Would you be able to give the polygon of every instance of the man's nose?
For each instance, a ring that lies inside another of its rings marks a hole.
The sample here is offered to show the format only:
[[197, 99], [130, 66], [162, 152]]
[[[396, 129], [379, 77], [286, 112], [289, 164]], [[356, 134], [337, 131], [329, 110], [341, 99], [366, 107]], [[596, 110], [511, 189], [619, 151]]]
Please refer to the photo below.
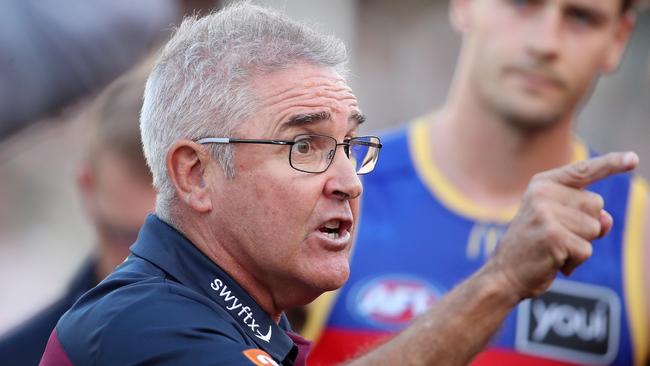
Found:
[[360, 196], [362, 192], [362, 185], [353, 163], [347, 156], [340, 146], [341, 150], [336, 152], [333, 160], [329, 168], [325, 173], [329, 176], [324, 188], [324, 193], [329, 197], [342, 200], [348, 200], [356, 198]]
[[533, 20], [529, 29], [529, 33], [527, 38], [527, 50], [532, 56], [541, 61], [551, 61], [558, 57], [561, 45], [562, 29], [562, 23], [563, 17], [562, 10], [557, 6], [549, 5], [542, 9]]

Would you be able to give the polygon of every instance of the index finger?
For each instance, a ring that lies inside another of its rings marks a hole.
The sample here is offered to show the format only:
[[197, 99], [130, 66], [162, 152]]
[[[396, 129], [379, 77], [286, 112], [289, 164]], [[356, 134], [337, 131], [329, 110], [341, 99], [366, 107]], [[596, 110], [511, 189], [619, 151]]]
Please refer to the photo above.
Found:
[[581, 161], [542, 173], [542, 176], [549, 179], [566, 186], [581, 189], [596, 181], [611, 175], [631, 170], [635, 168], [638, 164], [639, 160], [638, 156], [633, 152], [614, 152], [593, 158]]

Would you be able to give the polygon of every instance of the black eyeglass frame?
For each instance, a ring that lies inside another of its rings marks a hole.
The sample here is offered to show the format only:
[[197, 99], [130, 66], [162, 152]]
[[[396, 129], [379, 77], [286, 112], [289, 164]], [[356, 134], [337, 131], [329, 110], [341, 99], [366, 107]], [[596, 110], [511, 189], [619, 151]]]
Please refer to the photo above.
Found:
[[[380, 150], [383, 146], [380, 141], [379, 137], [371, 135], [353, 137], [344, 139], [340, 144], [334, 137], [318, 134], [301, 134], [294, 137], [294, 141], [287, 140], [267, 139], [250, 139], [238, 138], [216, 137], [206, 137], [195, 140], [196, 143], [201, 144], [213, 143], [222, 144], [240, 143], [257, 144], [266, 144], [292, 146], [301, 141], [296, 141], [302, 136], [317, 136], [332, 139], [335, 143], [334, 152], [326, 167], [320, 171], [310, 171], [298, 168], [294, 166], [291, 157], [293, 149], [289, 149], [289, 163], [292, 168], [299, 171], [308, 173], [319, 174], [325, 172], [331, 165], [339, 146], [345, 146], [344, 150], [347, 157], [350, 158], [350, 145], [361, 145], [376, 148], [377, 152], [375, 159], [375, 164], [378, 159]], [[365, 138], [373, 138], [380, 142], [376, 142], [378, 143], [361, 140]], [[363, 175], [372, 172], [374, 165], [370, 171], [356, 174]]]

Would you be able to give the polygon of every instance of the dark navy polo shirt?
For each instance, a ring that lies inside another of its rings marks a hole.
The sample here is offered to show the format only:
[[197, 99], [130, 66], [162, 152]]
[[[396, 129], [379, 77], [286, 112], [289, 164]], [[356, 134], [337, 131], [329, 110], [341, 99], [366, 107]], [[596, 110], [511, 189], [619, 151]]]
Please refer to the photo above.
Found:
[[147, 219], [127, 260], [97, 286], [82, 296], [61, 319], [52, 333], [42, 360], [41, 365], [134, 365], [138, 364], [173, 365], [284, 365], [304, 364], [308, 343], [290, 332], [289, 324], [284, 315], [278, 326], [238, 284], [180, 233], [152, 214]]

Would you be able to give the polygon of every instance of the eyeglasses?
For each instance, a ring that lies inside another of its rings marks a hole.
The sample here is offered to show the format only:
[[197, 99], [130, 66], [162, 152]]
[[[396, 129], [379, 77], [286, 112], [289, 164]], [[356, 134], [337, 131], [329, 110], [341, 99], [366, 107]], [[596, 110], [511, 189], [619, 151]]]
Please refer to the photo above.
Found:
[[332, 163], [338, 146], [342, 146], [346, 155], [354, 165], [356, 173], [360, 175], [367, 174], [373, 170], [378, 159], [379, 152], [382, 146], [378, 137], [374, 136], [366, 136], [347, 138], [341, 143], [337, 142], [335, 138], [326, 135], [310, 134], [302, 134], [296, 136], [293, 141], [283, 140], [243, 139], [238, 138], [208, 137], [195, 140], [200, 144], [214, 143], [221, 144], [239, 143], [262, 144], [285, 145], [290, 146], [289, 155], [289, 162], [291, 167], [299, 171], [310, 173], [321, 173], [326, 171]]

